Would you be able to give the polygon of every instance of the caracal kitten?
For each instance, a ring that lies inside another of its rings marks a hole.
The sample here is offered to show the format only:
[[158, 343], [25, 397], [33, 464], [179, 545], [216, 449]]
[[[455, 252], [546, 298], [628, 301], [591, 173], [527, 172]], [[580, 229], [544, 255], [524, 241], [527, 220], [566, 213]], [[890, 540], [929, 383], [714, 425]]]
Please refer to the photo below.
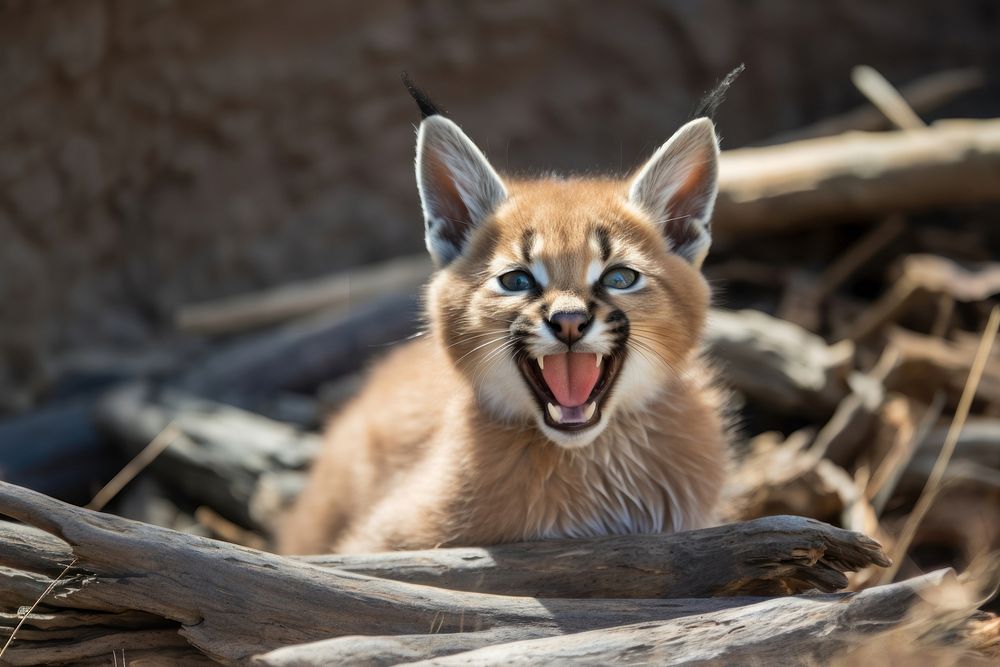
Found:
[[279, 550], [297, 553], [377, 551], [631, 533], [658, 533], [698, 528], [712, 523], [727, 469], [727, 444], [721, 397], [700, 357], [699, 342], [709, 305], [709, 289], [700, 269], [710, 244], [710, 219], [717, 190], [718, 145], [712, 122], [704, 117], [687, 123], [629, 178], [552, 177], [524, 180], [501, 177], [458, 125], [438, 114], [422, 121], [417, 137], [416, 176], [424, 214], [426, 245], [438, 269], [426, 289], [426, 333], [396, 349], [373, 368], [364, 390], [330, 423], [325, 444], [305, 489], [279, 530]]

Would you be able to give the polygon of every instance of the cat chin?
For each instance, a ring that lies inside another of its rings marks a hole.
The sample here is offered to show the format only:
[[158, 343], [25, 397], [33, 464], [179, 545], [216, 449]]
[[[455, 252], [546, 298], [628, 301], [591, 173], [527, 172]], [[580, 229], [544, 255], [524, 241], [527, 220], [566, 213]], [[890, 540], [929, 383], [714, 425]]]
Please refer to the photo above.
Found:
[[537, 417], [537, 424], [540, 431], [552, 442], [563, 449], [572, 450], [582, 449], [591, 445], [604, 431], [608, 423], [607, 413], [603, 413], [598, 421], [585, 429], [574, 431], [566, 431], [554, 428], [548, 425], [542, 416]]

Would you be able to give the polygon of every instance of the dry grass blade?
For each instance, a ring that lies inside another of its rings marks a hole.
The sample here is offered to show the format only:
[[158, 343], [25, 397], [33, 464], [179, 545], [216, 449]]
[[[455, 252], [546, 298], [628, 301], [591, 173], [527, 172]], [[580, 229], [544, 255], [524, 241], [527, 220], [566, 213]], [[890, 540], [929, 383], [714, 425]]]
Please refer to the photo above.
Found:
[[893, 564], [882, 574], [882, 581], [892, 581], [897, 573], [901, 563], [920, 525], [934, 501], [943, 481], [949, 463], [958, 441], [958, 437], [968, 417], [970, 409], [981, 379], [1000, 325], [1000, 306], [995, 306], [991, 312], [954, 417], [941, 450], [919, 498], [912, 512], [907, 519], [893, 554]]
[[28, 617], [30, 616], [41, 601], [50, 594], [57, 584], [68, 571], [78, 560], [75, 556], [72, 561], [66, 565], [60, 574], [52, 580], [48, 586], [35, 601], [21, 618], [11, 633], [3, 647], [0, 650], [0, 659], [4, 654], [13, 642], [18, 632]]
[[955, 300], [967, 303], [987, 300], [1000, 291], [1000, 264], [993, 262], [981, 262], [971, 266], [966, 266], [941, 256], [929, 254], [914, 254], [904, 257], [902, 264], [902, 275], [927, 292], [947, 295]]
[[124, 487], [161, 454], [182, 434], [171, 421], [153, 439], [102, 488], [85, 507], [98, 512], [105, 507]]

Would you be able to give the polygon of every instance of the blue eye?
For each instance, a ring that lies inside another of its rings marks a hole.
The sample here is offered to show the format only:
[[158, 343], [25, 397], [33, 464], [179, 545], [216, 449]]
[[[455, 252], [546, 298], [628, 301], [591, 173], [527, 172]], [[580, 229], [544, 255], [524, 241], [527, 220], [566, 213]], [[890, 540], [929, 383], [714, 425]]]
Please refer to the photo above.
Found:
[[623, 267], [618, 267], [607, 270], [600, 279], [603, 286], [615, 289], [626, 289], [634, 285], [639, 278], [639, 274], [635, 271], [631, 269]]
[[535, 287], [536, 283], [532, 275], [526, 271], [520, 270], [515, 270], [501, 275], [498, 280], [504, 289], [515, 292], [526, 291]]

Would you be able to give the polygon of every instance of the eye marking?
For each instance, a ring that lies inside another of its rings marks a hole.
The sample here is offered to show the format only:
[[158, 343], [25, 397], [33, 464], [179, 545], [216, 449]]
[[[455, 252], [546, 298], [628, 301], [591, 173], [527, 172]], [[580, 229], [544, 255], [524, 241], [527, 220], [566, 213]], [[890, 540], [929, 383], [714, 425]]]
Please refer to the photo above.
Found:
[[523, 270], [514, 270], [501, 274], [497, 279], [498, 283], [505, 293], [518, 293], [527, 291], [537, 287], [537, 282], [530, 272]]
[[536, 259], [531, 265], [531, 272], [536, 282], [544, 288], [548, 285], [549, 279], [545, 265], [540, 259]]
[[612, 254], [610, 235], [608, 231], [605, 227], [601, 226], [596, 229], [597, 238], [601, 251], [601, 258], [603, 262], [607, 262]]
[[601, 277], [600, 282], [602, 286], [618, 291], [631, 291], [642, 286], [642, 276], [634, 270], [623, 266], [609, 268]]
[[592, 260], [587, 267], [586, 278], [587, 284], [593, 284], [597, 283], [601, 276], [604, 267], [602, 263], [596, 260]]

